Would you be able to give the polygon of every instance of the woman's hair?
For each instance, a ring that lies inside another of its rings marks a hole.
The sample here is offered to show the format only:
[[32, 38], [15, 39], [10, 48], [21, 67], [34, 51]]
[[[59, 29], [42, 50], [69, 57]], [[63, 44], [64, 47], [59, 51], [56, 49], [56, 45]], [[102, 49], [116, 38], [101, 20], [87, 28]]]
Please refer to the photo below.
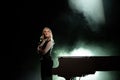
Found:
[[41, 38], [44, 39], [45, 38], [44, 34], [44, 30], [47, 29], [50, 31], [50, 35], [49, 39], [52, 40], [53, 40], [53, 36], [52, 31], [49, 27], [44, 27], [42, 31], [42, 34]]

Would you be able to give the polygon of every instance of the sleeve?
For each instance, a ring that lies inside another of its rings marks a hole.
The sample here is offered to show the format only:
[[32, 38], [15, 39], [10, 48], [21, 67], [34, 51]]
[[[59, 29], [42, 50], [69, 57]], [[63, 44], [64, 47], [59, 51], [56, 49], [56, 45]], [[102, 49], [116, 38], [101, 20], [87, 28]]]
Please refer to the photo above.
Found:
[[48, 39], [44, 39], [40, 44], [39, 46], [42, 47], [47, 40]]
[[46, 46], [44, 50], [43, 54], [45, 54], [53, 47], [54, 43], [51, 41], [49, 41]]

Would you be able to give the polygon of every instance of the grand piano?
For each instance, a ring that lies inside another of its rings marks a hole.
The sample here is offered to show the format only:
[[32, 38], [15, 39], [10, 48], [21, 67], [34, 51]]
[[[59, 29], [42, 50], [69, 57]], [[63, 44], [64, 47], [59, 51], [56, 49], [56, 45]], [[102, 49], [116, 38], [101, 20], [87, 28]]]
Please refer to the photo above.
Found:
[[119, 70], [120, 72], [120, 56], [90, 56], [92, 57], [87, 56], [77, 57], [72, 56], [68, 57], [60, 57], [58, 58], [59, 64], [59, 66], [55, 68], [52, 69], [52, 73], [53, 75], [57, 75], [63, 77], [67, 80], [69, 80], [73, 77], [80, 77], [91, 74], [95, 74], [96, 71], [117, 71]]

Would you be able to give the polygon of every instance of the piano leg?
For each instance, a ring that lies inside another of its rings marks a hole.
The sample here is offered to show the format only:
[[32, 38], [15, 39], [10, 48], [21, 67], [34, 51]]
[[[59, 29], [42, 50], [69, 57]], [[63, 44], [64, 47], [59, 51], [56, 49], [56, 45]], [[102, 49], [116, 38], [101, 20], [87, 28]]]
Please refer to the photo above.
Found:
[[[64, 76], [65, 80], [76, 80], [76, 77]], [[77, 80], [79, 79], [80, 80], [81, 78], [82, 77], [78, 77]]]
[[65, 77], [65, 80], [71, 80], [71, 77]]
[[[69, 77], [65, 77], [65, 80], [75, 80], [73, 79], [77, 80], [73, 77], [74, 78]], [[79, 79], [80, 80], [80, 76]]]
[[[76, 80], [76, 77], [72, 77], [72, 78], [69, 79], [71, 80]], [[77, 77], [77, 80], [79, 79], [80, 80], [81, 77]]]

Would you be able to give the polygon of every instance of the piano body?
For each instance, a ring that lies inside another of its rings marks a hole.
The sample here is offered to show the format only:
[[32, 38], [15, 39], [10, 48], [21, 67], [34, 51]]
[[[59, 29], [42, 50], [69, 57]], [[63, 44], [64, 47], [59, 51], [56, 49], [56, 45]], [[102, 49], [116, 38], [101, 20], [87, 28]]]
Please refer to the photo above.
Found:
[[69, 80], [73, 77], [79, 77], [91, 74], [93, 74], [97, 71], [116, 71], [120, 70], [120, 61], [119, 63], [120, 59], [120, 56], [93, 56], [89, 57], [87, 56], [77, 57], [72, 56], [68, 57], [60, 57], [58, 58], [59, 62], [59, 66], [57, 68], [53, 68], [52, 70], [52, 74], [57, 75], [63, 77], [67, 80]]

